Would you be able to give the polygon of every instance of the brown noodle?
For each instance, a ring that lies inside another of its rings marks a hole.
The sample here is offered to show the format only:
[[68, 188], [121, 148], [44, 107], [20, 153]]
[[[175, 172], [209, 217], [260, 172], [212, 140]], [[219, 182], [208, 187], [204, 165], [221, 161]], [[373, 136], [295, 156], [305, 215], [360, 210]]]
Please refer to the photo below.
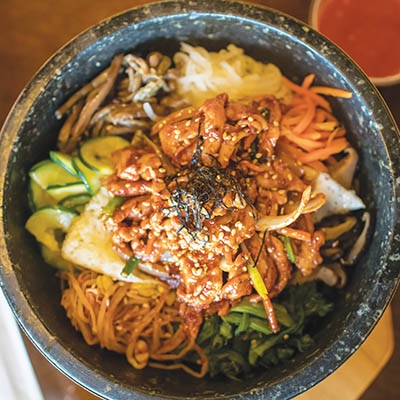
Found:
[[[195, 342], [196, 337], [192, 335], [179, 314], [178, 304], [175, 300], [175, 293], [163, 284], [115, 282], [106, 276], [87, 270], [76, 274], [69, 272], [63, 273], [62, 277], [67, 286], [63, 291], [61, 303], [75, 328], [81, 332], [86, 342], [91, 345], [98, 344], [103, 348], [120, 353], [125, 353], [128, 361], [135, 369], [142, 369], [148, 365], [164, 369], [181, 369], [196, 377], [202, 377], [206, 374], [208, 367], [208, 361], [203, 351]], [[199, 371], [183, 363], [182, 359], [187, 353], [194, 351], [198, 356]], [[178, 359], [180, 363], [173, 363]]]

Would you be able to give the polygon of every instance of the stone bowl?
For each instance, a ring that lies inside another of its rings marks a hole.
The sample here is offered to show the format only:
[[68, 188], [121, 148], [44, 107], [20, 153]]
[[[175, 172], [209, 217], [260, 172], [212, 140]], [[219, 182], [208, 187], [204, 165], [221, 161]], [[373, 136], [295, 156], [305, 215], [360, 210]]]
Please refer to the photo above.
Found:
[[[157, 398], [180, 399], [235, 399], [290, 398], [310, 388], [333, 372], [356, 351], [376, 325], [389, 303], [399, 281], [400, 268], [399, 190], [400, 154], [399, 133], [387, 107], [378, 92], [363, 73], [341, 50], [307, 25], [277, 11], [240, 2], [215, 0], [211, 3], [198, 0], [176, 0], [156, 3], [132, 9], [99, 23], [74, 39], [54, 55], [34, 77], [22, 92], [12, 109], [1, 131], [0, 183], [1, 197], [0, 218], [0, 273], [2, 289], [23, 331], [54, 366], [87, 390], [105, 399], [142, 399]], [[169, 372], [152, 369], [134, 370], [121, 355], [87, 345], [71, 325], [60, 305], [60, 284], [52, 268], [44, 264], [35, 241], [24, 228], [29, 212], [27, 197], [27, 172], [34, 163], [46, 157], [50, 148], [54, 148], [61, 122], [55, 118], [55, 110], [76, 90], [106, 67], [117, 52], [134, 50], [140, 53], [156, 50], [171, 54], [178, 50], [180, 40], [205, 46], [210, 50], [216, 50], [232, 42], [243, 48], [256, 59], [276, 63], [287, 77], [298, 81], [311, 72], [316, 75], [316, 83], [338, 87], [353, 91], [351, 100], [331, 99], [333, 110], [351, 134], [350, 139], [360, 154], [360, 178], [363, 184], [361, 194], [374, 214], [374, 232], [366, 250], [355, 266], [349, 283], [338, 298], [334, 312], [319, 327], [314, 348], [275, 368], [257, 371], [245, 380], [198, 379], [179, 372]]]

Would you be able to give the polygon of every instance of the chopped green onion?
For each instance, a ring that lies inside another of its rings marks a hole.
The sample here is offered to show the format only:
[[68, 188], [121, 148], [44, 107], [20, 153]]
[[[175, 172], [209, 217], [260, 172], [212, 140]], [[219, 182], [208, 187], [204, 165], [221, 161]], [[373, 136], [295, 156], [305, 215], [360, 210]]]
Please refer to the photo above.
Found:
[[125, 276], [126, 277], [130, 275], [135, 269], [138, 265], [140, 261], [140, 259], [136, 257], [131, 257], [126, 263], [122, 271], [121, 270], [121, 275]]
[[264, 299], [268, 296], [268, 291], [266, 287], [262, 277], [259, 271], [256, 266], [256, 265], [253, 264], [248, 266], [248, 270], [251, 281], [257, 293]]
[[270, 109], [265, 107], [265, 108], [262, 109], [261, 112], [260, 112], [263, 117], [268, 121], [270, 117]]
[[103, 214], [104, 214], [108, 216], [112, 216], [116, 208], [122, 204], [124, 202], [125, 198], [121, 196], [116, 196], [109, 200], [109, 202], [102, 208]]
[[290, 238], [287, 236], [281, 235], [280, 238], [284, 245], [287, 253], [288, 258], [290, 262], [295, 263], [296, 259], [294, 253]]

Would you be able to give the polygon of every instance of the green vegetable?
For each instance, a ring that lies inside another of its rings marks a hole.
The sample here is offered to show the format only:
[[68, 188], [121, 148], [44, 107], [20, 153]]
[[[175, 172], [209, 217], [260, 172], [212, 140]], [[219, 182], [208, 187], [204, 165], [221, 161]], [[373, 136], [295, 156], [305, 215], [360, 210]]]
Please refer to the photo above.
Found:
[[116, 196], [109, 200], [109, 201], [103, 208], [102, 210], [104, 214], [108, 216], [112, 216], [116, 208], [118, 207], [124, 202], [125, 198], [121, 196]]
[[79, 157], [86, 166], [90, 169], [101, 174], [103, 176], [110, 175], [115, 171], [110, 158], [113, 152], [119, 149], [129, 146], [130, 142], [120, 136], [103, 136], [88, 140], [79, 148]]
[[88, 193], [84, 193], [82, 194], [78, 194], [66, 197], [59, 202], [59, 205], [68, 208], [72, 209], [79, 213], [83, 211], [85, 205], [90, 201], [91, 197]]
[[81, 182], [73, 182], [60, 185], [53, 185], [48, 187], [47, 190], [48, 194], [53, 197], [58, 203], [67, 197], [78, 195], [86, 194], [87, 192], [86, 186]]
[[31, 215], [27, 221], [25, 227], [35, 237], [37, 241], [45, 246], [54, 252], [59, 252], [65, 234], [68, 230], [72, 222], [77, 215], [77, 213], [73, 210], [57, 206], [46, 206], [41, 208]]
[[72, 162], [72, 156], [67, 154], [62, 153], [58, 151], [50, 151], [49, 154], [50, 159], [59, 165], [63, 168], [69, 173], [75, 176], [78, 176], [74, 166]]
[[90, 195], [94, 195], [99, 189], [101, 184], [100, 181], [101, 177], [100, 173], [94, 171], [85, 165], [80, 158], [75, 156], [76, 157], [72, 157], [72, 163], [77, 172], [77, 173], [87, 190]]
[[293, 249], [290, 238], [286, 236], [282, 235], [281, 234], [280, 238], [283, 243], [285, 247], [288, 258], [290, 262], [295, 263], [296, 261], [295, 255]]
[[40, 208], [49, 205], [54, 205], [58, 202], [53, 197], [34, 180], [30, 178], [29, 182], [28, 199], [30, 208], [33, 213]]
[[[223, 317], [213, 315], [206, 319], [202, 325], [196, 342], [204, 349], [209, 360], [209, 372], [211, 376], [224, 375], [232, 379], [241, 379], [253, 368], [267, 368], [290, 358], [297, 352], [303, 352], [312, 348], [314, 341], [307, 331], [307, 327], [313, 319], [324, 316], [332, 310], [333, 305], [326, 300], [318, 290], [316, 282], [311, 282], [301, 285], [287, 287], [283, 293], [273, 301], [274, 310], [281, 330], [276, 334], [272, 333], [262, 303], [252, 303], [246, 298], [233, 308], [229, 314]], [[197, 360], [189, 360], [193, 363]]]
[[29, 172], [30, 178], [34, 180], [38, 184], [45, 190], [52, 186], [63, 186], [63, 185], [77, 182], [81, 182], [79, 178], [66, 171], [63, 167], [51, 160], [47, 159], [38, 163], [33, 166]]
[[121, 275], [125, 276], [125, 277], [130, 275], [135, 269], [138, 265], [140, 261], [140, 259], [136, 257], [131, 257], [126, 263], [122, 271], [121, 270]]

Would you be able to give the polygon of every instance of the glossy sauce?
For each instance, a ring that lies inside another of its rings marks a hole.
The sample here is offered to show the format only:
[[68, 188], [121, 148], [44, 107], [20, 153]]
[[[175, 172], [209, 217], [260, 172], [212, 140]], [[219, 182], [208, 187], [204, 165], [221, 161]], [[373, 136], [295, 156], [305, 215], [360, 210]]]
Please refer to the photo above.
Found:
[[326, 0], [321, 2], [318, 16], [317, 29], [332, 40], [353, 58], [370, 77], [381, 77], [395, 75], [400, 73], [400, 0]]

